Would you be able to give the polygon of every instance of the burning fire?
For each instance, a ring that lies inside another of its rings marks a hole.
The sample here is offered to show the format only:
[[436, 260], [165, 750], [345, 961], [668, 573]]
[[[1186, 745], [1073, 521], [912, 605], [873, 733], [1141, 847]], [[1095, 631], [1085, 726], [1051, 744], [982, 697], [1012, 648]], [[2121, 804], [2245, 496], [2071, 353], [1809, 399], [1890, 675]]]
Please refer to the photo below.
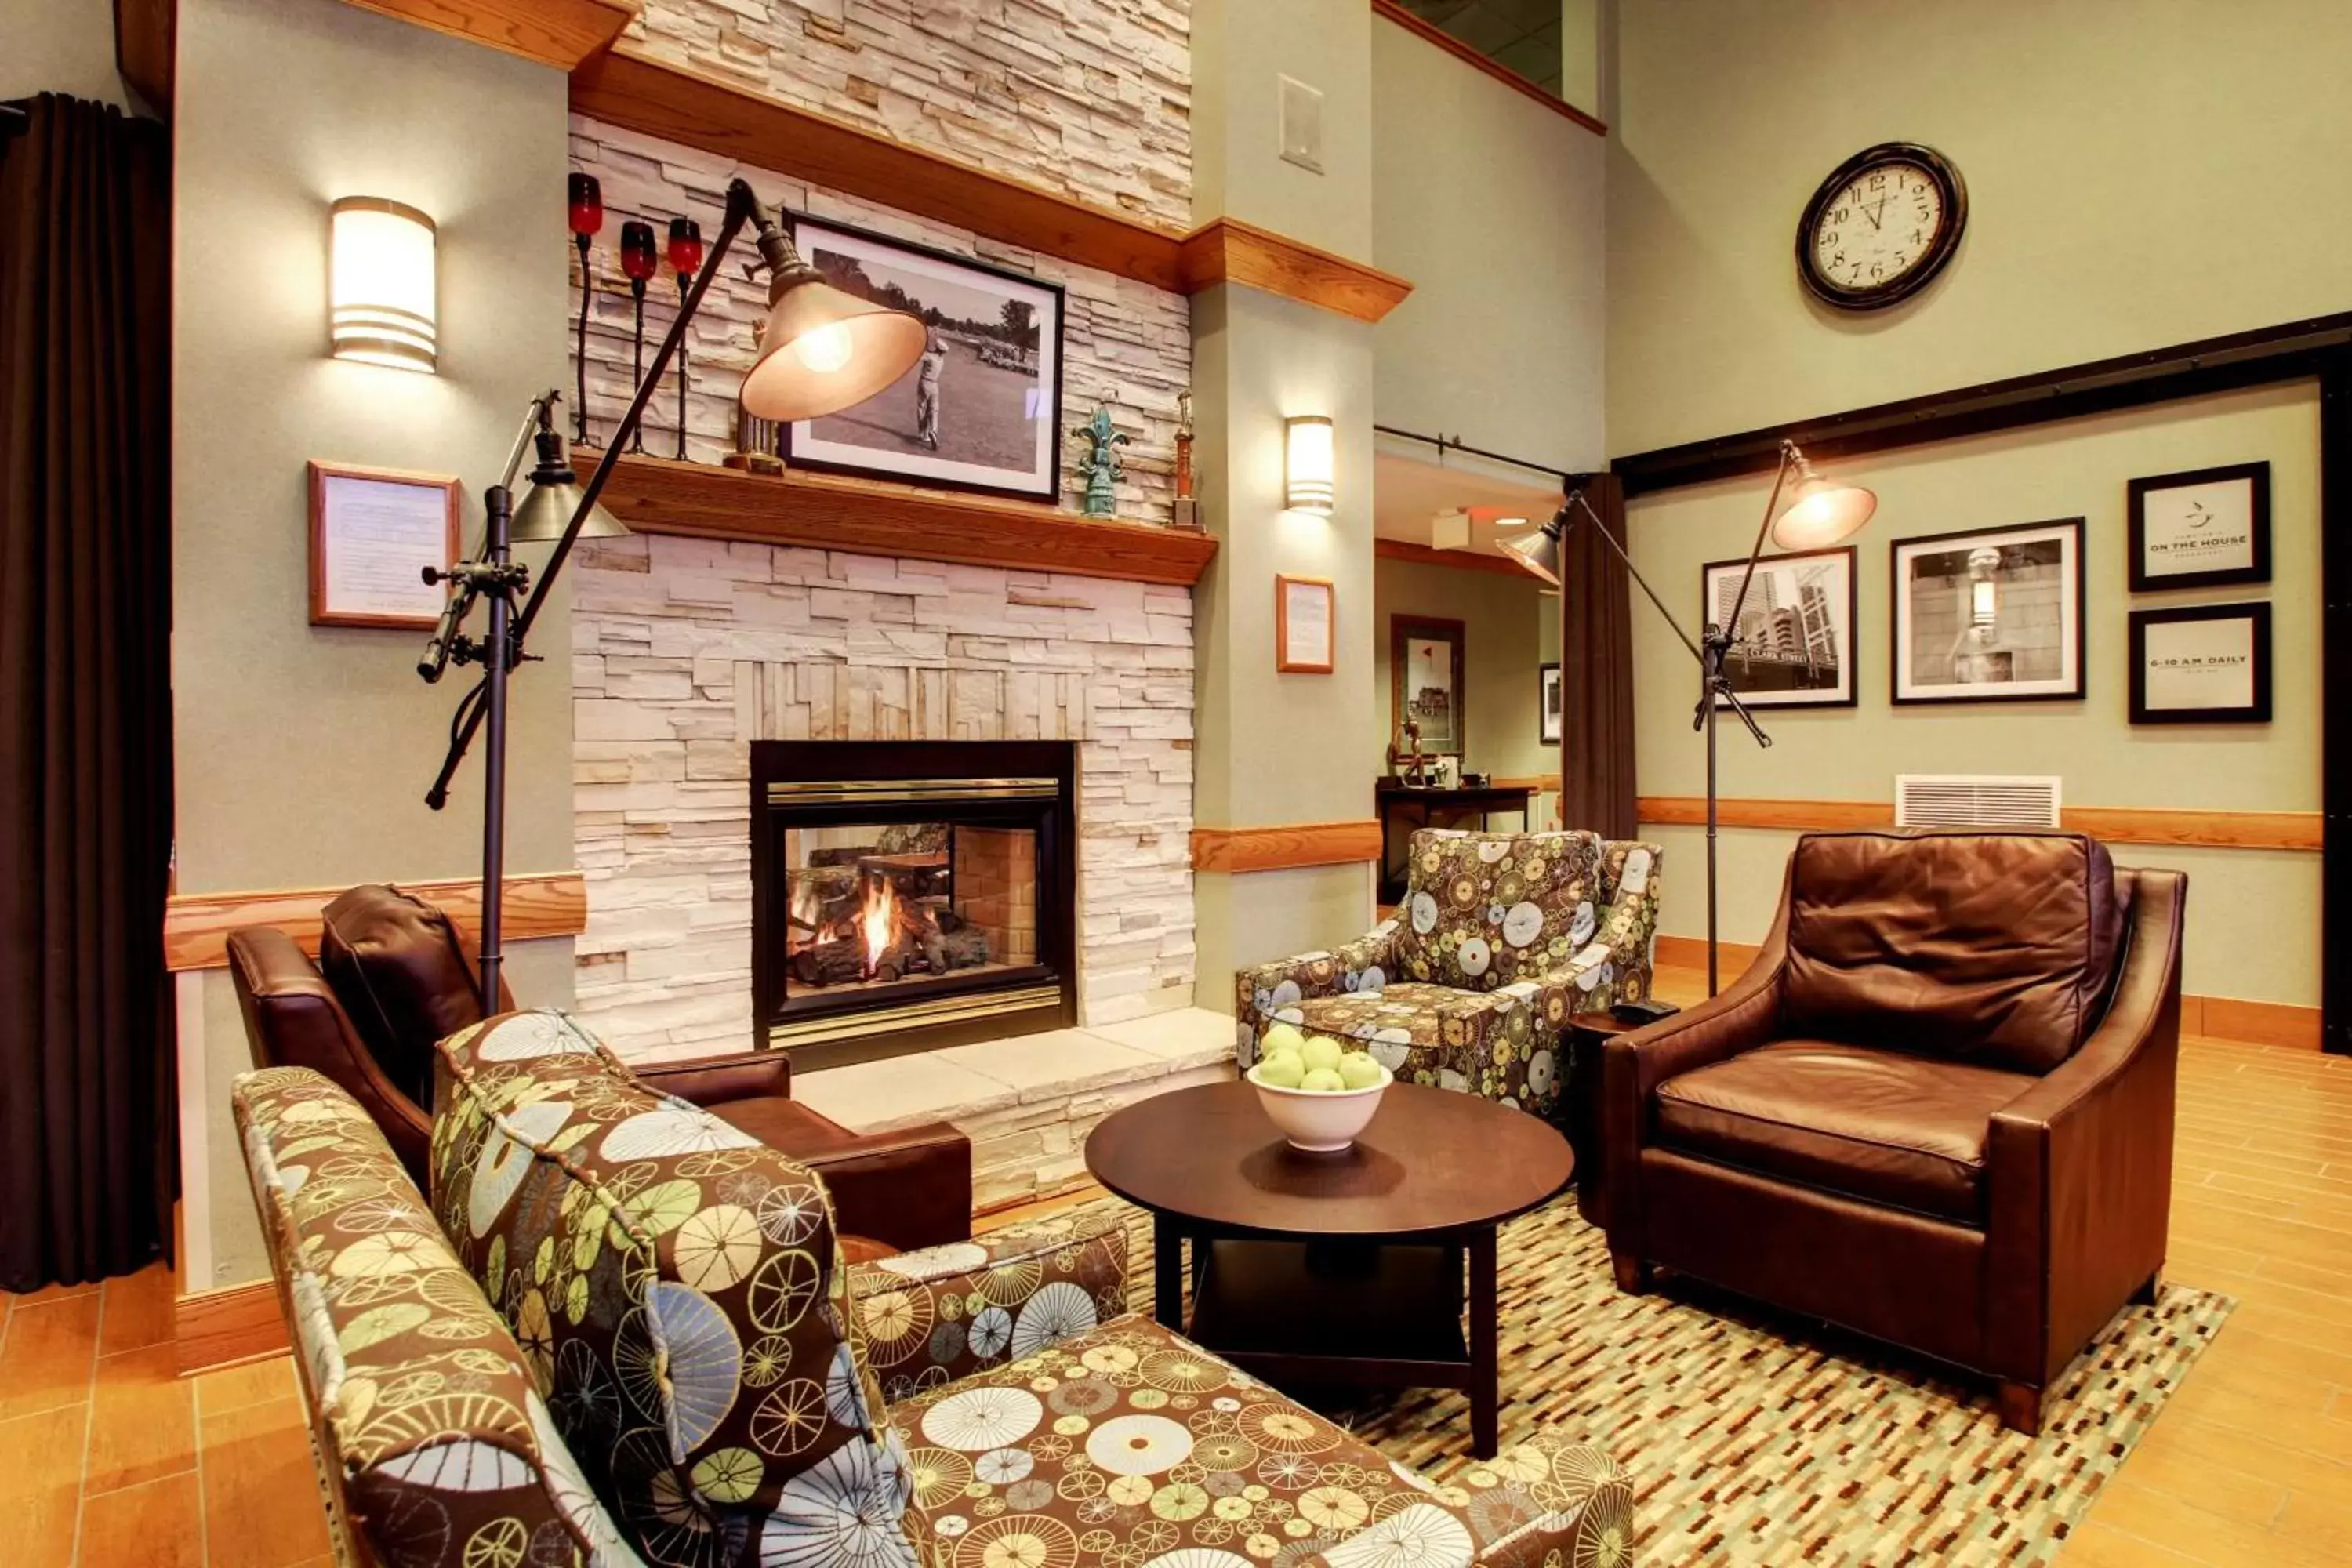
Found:
[[891, 942], [898, 925], [895, 889], [887, 879], [868, 885], [860, 922], [866, 974], [874, 974]]

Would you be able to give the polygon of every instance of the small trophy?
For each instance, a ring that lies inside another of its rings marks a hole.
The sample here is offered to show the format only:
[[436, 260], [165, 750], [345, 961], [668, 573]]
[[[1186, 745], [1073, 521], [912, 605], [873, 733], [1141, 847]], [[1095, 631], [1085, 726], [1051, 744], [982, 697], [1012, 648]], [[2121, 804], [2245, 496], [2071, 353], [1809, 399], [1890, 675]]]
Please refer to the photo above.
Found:
[[1204, 528], [1199, 514], [1199, 503], [1195, 496], [1192, 455], [1194, 430], [1192, 409], [1192, 394], [1186, 389], [1179, 393], [1175, 447], [1173, 521], [1175, 528], [1200, 532]]

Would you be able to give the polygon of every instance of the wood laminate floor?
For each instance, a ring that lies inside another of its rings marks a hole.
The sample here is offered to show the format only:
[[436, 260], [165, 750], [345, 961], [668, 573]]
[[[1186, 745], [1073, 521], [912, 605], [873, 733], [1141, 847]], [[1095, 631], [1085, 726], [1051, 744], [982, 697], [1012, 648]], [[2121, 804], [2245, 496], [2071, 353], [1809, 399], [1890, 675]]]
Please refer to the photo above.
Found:
[[[2338, 1568], [2352, 1561], [2352, 1058], [2212, 1037], [2183, 1043], [2169, 1277], [2237, 1295], [2242, 1306], [2094, 1509], [2062, 1558], [2067, 1568]], [[317, 1568], [331, 1562], [289, 1359], [283, 1356], [184, 1380], [173, 1376], [171, 1274], [159, 1267], [130, 1279], [0, 1300], [0, 1532], [6, 1568]], [[1663, 971], [1660, 994], [1687, 1003], [1704, 991], [1696, 973]]]

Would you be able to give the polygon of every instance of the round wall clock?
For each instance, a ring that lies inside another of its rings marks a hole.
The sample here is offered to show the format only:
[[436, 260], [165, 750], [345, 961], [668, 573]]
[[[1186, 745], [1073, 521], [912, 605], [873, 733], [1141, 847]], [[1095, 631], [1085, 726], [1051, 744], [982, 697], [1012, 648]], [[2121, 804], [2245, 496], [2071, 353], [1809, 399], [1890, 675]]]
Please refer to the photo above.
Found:
[[1943, 268], [1958, 244], [1967, 216], [1966, 188], [1957, 170], [1936, 151], [1914, 143], [1888, 142], [1868, 148], [1844, 162], [1823, 181], [1807, 205], [1795, 239], [1799, 274], [1813, 295], [1833, 307], [1857, 310], [1885, 308], [1916, 292]]

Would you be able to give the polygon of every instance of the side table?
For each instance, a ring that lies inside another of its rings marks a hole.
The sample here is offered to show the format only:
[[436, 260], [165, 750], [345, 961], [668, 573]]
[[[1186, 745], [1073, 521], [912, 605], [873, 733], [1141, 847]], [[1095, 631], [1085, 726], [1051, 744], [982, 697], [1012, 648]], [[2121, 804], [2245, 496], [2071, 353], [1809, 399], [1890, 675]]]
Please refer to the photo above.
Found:
[[1578, 1208], [1582, 1218], [1597, 1226], [1606, 1225], [1605, 1163], [1600, 1110], [1602, 1050], [1608, 1038], [1644, 1026], [1622, 1021], [1608, 1011], [1570, 1014], [1560, 1036], [1569, 1054], [1564, 1089], [1556, 1116], [1574, 1152]]

